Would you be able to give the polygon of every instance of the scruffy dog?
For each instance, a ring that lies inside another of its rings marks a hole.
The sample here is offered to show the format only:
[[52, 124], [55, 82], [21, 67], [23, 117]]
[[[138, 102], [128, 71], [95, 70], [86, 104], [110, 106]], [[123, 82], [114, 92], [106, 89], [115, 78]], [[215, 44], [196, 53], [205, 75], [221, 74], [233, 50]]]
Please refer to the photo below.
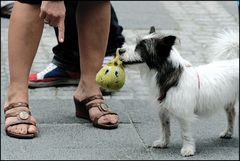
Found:
[[[190, 156], [195, 154], [195, 143], [191, 131], [191, 123], [199, 117], [215, 113], [221, 109], [225, 109], [227, 115], [228, 125], [225, 131], [220, 134], [221, 138], [232, 138], [235, 116], [235, 107], [239, 101], [239, 40], [238, 33], [228, 32], [223, 33], [216, 39], [216, 43], [214, 46], [214, 55], [235, 55], [233, 59], [222, 60], [213, 62], [209, 64], [197, 66], [198, 67], [193, 66], [186, 60], [182, 57], [174, 46], [177, 37], [170, 35], [157, 34], [154, 28], [151, 28], [151, 33], [138, 41], [134, 52], [127, 51], [122, 57], [123, 62], [135, 62], [135, 65], [127, 65], [126, 67], [130, 67], [134, 66], [139, 68], [141, 76], [146, 80], [147, 86], [149, 86], [153, 98], [159, 108], [159, 113], [161, 128], [160, 139], [153, 142], [153, 147], [165, 148], [169, 144], [170, 130], [170, 116], [175, 116], [180, 123], [183, 145], [181, 151], [181, 156]], [[140, 63], [136, 65], [136, 61]]]

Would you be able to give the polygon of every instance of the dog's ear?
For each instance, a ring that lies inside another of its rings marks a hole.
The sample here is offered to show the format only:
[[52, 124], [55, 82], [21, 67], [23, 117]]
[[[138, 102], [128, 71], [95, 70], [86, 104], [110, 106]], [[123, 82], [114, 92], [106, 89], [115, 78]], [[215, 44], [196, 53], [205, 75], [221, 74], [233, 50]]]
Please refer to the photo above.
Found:
[[168, 46], [173, 46], [175, 44], [176, 36], [169, 35], [171, 36], [164, 37], [163, 40], [164, 44]]
[[174, 36], [170, 35], [172, 36], [167, 36], [161, 39], [162, 38], [157, 39], [156, 44], [156, 52], [158, 55], [160, 59], [165, 58], [166, 58], [170, 55], [170, 51], [171, 51], [173, 45], [174, 45], [176, 38], [176, 36]]
[[153, 26], [151, 26], [150, 29], [149, 34], [156, 33], [155, 27]]

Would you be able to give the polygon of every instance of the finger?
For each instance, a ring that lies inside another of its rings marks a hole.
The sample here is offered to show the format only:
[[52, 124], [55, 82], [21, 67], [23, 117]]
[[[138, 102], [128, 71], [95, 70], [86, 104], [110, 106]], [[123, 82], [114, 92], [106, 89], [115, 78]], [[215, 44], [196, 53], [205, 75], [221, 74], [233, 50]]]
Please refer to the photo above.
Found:
[[49, 24], [50, 22], [50, 20], [48, 16], [47, 15], [44, 19], [44, 23]]
[[65, 31], [64, 18], [61, 18], [59, 22], [58, 29], [58, 36], [59, 42], [64, 42], [64, 35]]
[[49, 20], [44, 19], [44, 23], [47, 24], [49, 24]]
[[[55, 27], [57, 26], [57, 23], [56, 23], [56, 18], [51, 15], [46, 15], [45, 20], [47, 21], [50, 26], [54, 26]], [[55, 26], [54, 26], [55, 25]]]
[[53, 27], [58, 27], [58, 22], [60, 22], [56, 19], [51, 19], [51, 21], [49, 21], [49, 25]]

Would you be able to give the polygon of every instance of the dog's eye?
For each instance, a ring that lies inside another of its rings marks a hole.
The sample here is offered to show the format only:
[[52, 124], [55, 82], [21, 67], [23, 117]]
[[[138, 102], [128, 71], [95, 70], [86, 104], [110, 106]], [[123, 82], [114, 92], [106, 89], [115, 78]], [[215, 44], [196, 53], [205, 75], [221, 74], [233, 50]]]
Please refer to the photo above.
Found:
[[118, 77], [119, 76], [119, 72], [118, 67], [115, 71], [115, 76]]
[[110, 66], [109, 68], [107, 68], [104, 74], [106, 75], [108, 73], [110, 73], [108, 72], [112, 69], [111, 68]]

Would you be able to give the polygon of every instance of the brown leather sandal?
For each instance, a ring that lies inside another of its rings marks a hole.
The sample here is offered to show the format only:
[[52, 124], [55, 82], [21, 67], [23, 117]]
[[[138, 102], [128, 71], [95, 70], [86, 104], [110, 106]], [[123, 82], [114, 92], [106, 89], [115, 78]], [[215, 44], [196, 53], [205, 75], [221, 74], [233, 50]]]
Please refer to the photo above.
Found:
[[[110, 114], [117, 115], [116, 113], [111, 111], [107, 105], [108, 104], [102, 103], [92, 103], [88, 104], [89, 102], [94, 100], [97, 99], [102, 99], [103, 101], [103, 97], [100, 95], [95, 95], [90, 97], [89, 97], [81, 101], [78, 100], [74, 97], [73, 96], [76, 110], [76, 117], [82, 118], [90, 120], [93, 124], [93, 126], [104, 129], [113, 129], [117, 128], [119, 123], [118, 122], [114, 124], [108, 123], [110, 124], [99, 124], [98, 121], [100, 117]], [[95, 117], [95, 119], [93, 120], [90, 119], [89, 112], [88, 112], [90, 108], [97, 108], [103, 113]]]
[[[38, 133], [30, 134], [20, 134], [12, 132], [7, 131], [8, 127], [20, 124], [25, 124], [32, 125], [36, 126], [36, 122], [35, 122], [30, 119], [31, 113], [29, 109], [29, 105], [27, 103], [23, 102], [19, 102], [17, 103], [12, 103], [6, 107], [4, 107], [5, 119], [5, 120], [10, 117], [17, 117], [17, 120], [14, 121], [9, 124], [6, 125], [5, 128], [6, 133], [8, 136], [17, 138], [26, 139], [34, 138], [37, 134]], [[19, 107], [19, 110], [13, 112], [7, 113], [6, 112], [11, 109], [16, 108]], [[25, 108], [20, 110], [20, 107], [25, 107]]]

